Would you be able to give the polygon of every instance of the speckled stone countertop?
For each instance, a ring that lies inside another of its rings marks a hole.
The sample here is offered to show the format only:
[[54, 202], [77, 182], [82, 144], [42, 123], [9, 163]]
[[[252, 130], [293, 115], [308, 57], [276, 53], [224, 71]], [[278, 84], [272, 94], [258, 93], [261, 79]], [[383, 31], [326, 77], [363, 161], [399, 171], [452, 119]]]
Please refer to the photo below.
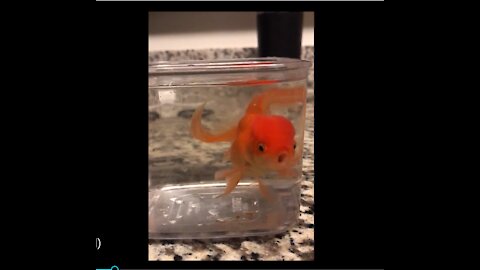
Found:
[[[312, 65], [308, 81], [306, 120], [303, 160], [303, 171], [304, 179], [302, 183], [300, 215], [297, 226], [285, 233], [271, 236], [225, 239], [217, 240], [195, 240], [169, 241], [149, 240], [149, 260], [153, 261], [184, 260], [258, 260], [273, 261], [314, 260], [314, 120], [313, 67]], [[154, 52], [150, 53], [150, 61], [181, 60], [189, 59], [244, 58], [255, 57], [256, 50], [252, 48], [245, 49], [210, 49], [212, 50]], [[313, 60], [313, 47], [305, 47], [302, 51], [302, 59]]]

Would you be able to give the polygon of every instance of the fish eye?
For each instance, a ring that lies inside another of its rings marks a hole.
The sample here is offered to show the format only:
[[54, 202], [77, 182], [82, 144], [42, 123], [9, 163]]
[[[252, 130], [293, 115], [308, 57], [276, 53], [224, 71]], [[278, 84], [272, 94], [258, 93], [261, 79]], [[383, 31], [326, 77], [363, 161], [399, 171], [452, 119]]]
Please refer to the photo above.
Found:
[[296, 149], [296, 142], [293, 146], [294, 149]]
[[260, 152], [264, 152], [264, 145], [263, 144], [259, 144], [258, 149]]

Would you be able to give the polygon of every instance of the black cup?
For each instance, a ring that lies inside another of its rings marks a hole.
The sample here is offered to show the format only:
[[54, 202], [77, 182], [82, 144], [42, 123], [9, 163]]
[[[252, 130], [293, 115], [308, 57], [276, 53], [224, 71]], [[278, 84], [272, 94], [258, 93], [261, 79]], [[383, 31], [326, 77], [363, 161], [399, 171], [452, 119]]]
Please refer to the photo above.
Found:
[[257, 16], [258, 52], [258, 57], [284, 57], [301, 59], [301, 45], [303, 25], [303, 12], [259, 12]]

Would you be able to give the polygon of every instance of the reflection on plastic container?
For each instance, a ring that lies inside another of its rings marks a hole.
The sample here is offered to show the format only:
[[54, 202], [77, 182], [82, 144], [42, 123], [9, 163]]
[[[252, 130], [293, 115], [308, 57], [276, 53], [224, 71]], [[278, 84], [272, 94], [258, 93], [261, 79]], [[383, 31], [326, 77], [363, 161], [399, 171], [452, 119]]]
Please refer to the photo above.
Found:
[[299, 214], [303, 140], [305, 121], [306, 84], [308, 62], [294, 59], [280, 58], [262, 58], [258, 59], [241, 59], [221, 61], [201, 61], [174, 63], [166, 62], [151, 64], [149, 69], [149, 232], [151, 239], [188, 239], [238, 237], [280, 233], [295, 225]]

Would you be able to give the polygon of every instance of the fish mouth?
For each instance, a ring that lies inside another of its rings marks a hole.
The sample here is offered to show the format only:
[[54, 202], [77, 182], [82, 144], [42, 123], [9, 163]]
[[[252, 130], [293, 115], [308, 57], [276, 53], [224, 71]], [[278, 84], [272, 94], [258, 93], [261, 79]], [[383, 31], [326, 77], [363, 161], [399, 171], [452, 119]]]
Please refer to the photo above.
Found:
[[[268, 165], [270, 165], [270, 169], [275, 171], [287, 169], [293, 166], [294, 164], [292, 160], [287, 157], [283, 157], [283, 158], [278, 157], [278, 159], [273, 161]], [[280, 161], [279, 163], [279, 159], [282, 159], [281, 163]]]

